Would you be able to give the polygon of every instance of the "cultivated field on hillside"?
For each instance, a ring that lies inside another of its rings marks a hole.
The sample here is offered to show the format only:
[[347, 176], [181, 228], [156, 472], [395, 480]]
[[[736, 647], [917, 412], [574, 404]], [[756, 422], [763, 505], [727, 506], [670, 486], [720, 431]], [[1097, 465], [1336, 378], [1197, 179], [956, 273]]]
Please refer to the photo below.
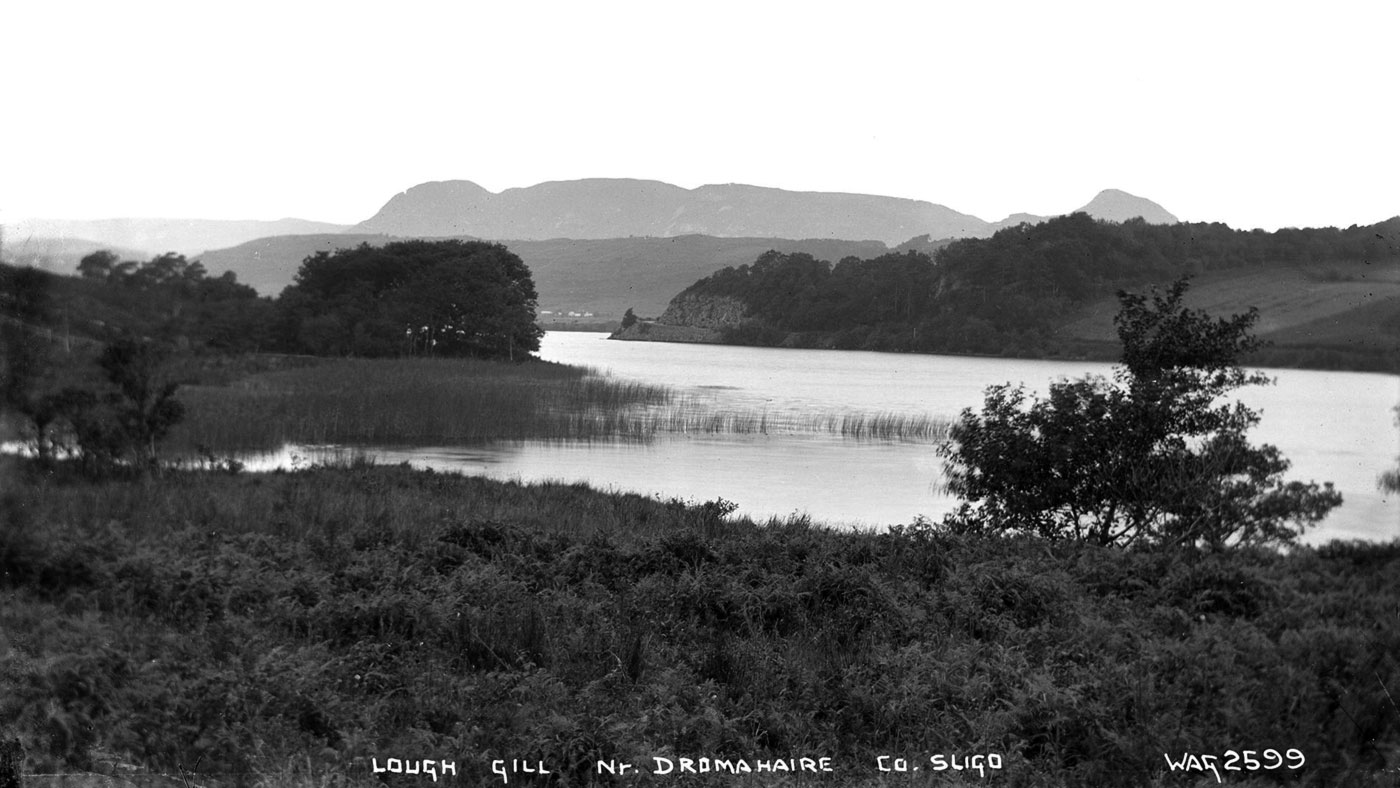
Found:
[[[1281, 345], [1367, 341], [1395, 346], [1400, 339], [1400, 260], [1383, 263], [1346, 263], [1266, 269], [1234, 269], [1209, 273], [1194, 279], [1185, 299], [1187, 305], [1218, 315], [1241, 313], [1253, 305], [1260, 311], [1257, 335]], [[1112, 317], [1120, 307], [1116, 298], [1110, 296], [1099, 300], [1086, 309], [1082, 317], [1061, 329], [1060, 336], [1091, 340], [1116, 341]]]

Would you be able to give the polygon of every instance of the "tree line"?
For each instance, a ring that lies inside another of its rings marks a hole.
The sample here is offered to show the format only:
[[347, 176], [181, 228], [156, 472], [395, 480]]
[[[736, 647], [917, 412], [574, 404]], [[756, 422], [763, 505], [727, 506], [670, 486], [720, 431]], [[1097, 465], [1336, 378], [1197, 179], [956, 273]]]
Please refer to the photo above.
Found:
[[534, 323], [537, 295], [528, 266], [500, 244], [451, 240], [402, 242], [319, 253], [304, 260], [294, 283], [275, 299], [263, 298], [229, 272], [210, 278], [202, 264], [171, 252], [145, 262], [123, 261], [110, 251], [97, 251], [81, 259], [76, 277], [0, 264], [0, 408], [17, 418], [42, 461], [71, 452], [88, 467], [154, 467], [156, 443], [181, 419], [183, 409], [173, 395], [182, 381], [170, 361], [265, 352], [327, 356], [430, 356], [520, 360], [538, 349], [542, 330]]
[[1140, 219], [1110, 224], [1079, 213], [1036, 224], [1007, 228], [986, 239], [964, 239], [950, 243], [931, 255], [914, 250], [866, 260], [848, 257], [833, 265], [806, 254], [766, 253], [750, 265], [726, 268], [693, 284], [678, 296], [726, 296], [747, 304], [751, 322], [727, 330], [723, 342], [899, 351], [1043, 356], [1084, 353], [1083, 347], [1052, 335], [1078, 308], [1120, 289], [1218, 270], [1392, 260], [1400, 256], [1400, 217], [1367, 227], [1239, 231], [1222, 224], [1152, 225]]

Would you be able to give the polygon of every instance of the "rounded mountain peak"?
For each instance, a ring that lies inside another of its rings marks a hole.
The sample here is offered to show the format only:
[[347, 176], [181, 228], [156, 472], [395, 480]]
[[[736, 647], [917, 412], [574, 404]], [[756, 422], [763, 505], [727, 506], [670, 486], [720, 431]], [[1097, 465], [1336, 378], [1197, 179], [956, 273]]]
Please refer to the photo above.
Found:
[[1139, 217], [1151, 224], [1176, 224], [1180, 220], [1156, 202], [1116, 189], [1109, 188], [1102, 191], [1087, 204], [1076, 211], [1087, 213], [1095, 218], [1116, 222], [1120, 222]]
[[372, 217], [357, 227], [357, 231], [404, 236], [445, 236], [470, 234], [470, 217], [484, 208], [496, 195], [472, 181], [462, 180], [428, 182], [416, 185], [394, 196]]

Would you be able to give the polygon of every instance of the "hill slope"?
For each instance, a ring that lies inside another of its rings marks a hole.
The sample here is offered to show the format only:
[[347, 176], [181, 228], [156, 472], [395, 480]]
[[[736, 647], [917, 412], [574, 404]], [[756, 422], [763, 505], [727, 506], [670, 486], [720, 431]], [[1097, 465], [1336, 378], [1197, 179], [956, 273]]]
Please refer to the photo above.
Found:
[[[1267, 270], [1235, 269], [1207, 273], [1195, 279], [1184, 303], [1214, 315], [1238, 314], [1256, 306], [1261, 311], [1255, 334], [1274, 345], [1259, 356], [1264, 362], [1286, 364], [1292, 359], [1322, 361], [1331, 356], [1354, 352], [1395, 355], [1400, 347], [1400, 265], [1393, 261], [1386, 265], [1361, 262], [1274, 267]], [[1056, 334], [1064, 339], [1117, 343], [1113, 320], [1119, 306], [1116, 298], [1107, 295], [1086, 306], [1080, 316], [1061, 327]]]
[[74, 220], [32, 219], [18, 222], [5, 228], [6, 248], [14, 250], [28, 241], [40, 241], [44, 239], [81, 240], [107, 248], [130, 249], [149, 256], [170, 252], [193, 255], [212, 249], [224, 248], [267, 236], [320, 233], [338, 233], [348, 229], [342, 225], [288, 218], [273, 221], [237, 220], [115, 218], [100, 220]]
[[146, 251], [115, 246], [111, 244], [77, 238], [47, 237], [29, 237], [14, 243], [6, 242], [0, 255], [5, 263], [16, 266], [28, 266], [58, 274], [76, 273], [78, 264], [83, 257], [100, 250], [110, 251], [125, 260], [138, 260], [149, 255]]
[[1400, 217], [1367, 227], [1243, 232], [1208, 224], [1151, 225], [1139, 219], [1121, 223], [1102, 222], [1080, 213], [1038, 224], [1008, 228], [987, 239], [963, 239], [938, 250], [936, 259], [917, 251], [831, 265], [801, 255], [767, 254], [749, 265], [719, 271], [678, 293], [658, 322], [672, 326], [705, 329], [710, 340], [741, 344], [1042, 357], [1067, 356], [1115, 359], [1119, 348], [1112, 320], [1118, 309], [1115, 291], [1167, 284], [1186, 273], [1195, 276], [1188, 303], [1219, 316], [1260, 309], [1256, 333], [1276, 346], [1251, 358], [1255, 364], [1400, 371]]

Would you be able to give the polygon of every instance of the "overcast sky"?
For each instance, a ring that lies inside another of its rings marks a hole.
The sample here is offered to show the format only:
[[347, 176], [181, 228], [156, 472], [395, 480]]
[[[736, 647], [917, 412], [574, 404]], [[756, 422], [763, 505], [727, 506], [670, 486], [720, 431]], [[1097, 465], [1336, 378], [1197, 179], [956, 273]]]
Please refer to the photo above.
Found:
[[0, 124], [0, 222], [31, 218], [182, 217], [240, 219], [302, 218], [351, 224], [367, 218], [396, 193], [426, 180], [468, 179], [494, 191], [554, 180], [600, 177], [652, 178], [686, 187], [734, 182], [801, 190], [871, 193], [927, 200], [993, 221], [1017, 211], [1050, 214], [1072, 210], [1110, 186], [1154, 200], [1186, 221], [1220, 221], [1243, 228], [1368, 224], [1400, 213], [1400, 53], [1400, 2], [1077, 2], [814, 2], [472, 3], [122, 2], [78, 3], [17, 0], [0, 15], [0, 72], [5, 94]]

